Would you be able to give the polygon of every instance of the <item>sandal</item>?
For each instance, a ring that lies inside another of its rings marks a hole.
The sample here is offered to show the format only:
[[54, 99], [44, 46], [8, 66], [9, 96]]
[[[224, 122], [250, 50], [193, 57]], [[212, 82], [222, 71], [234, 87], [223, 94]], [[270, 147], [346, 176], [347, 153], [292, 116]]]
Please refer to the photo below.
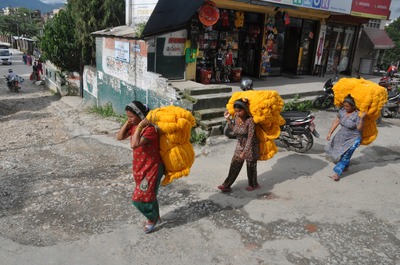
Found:
[[258, 185], [255, 187], [249, 186], [244, 189], [247, 191], [252, 191], [256, 189], [259, 189], [260, 187], [260, 185]]
[[334, 174], [331, 178], [335, 181], [340, 181], [340, 177], [336, 174]]
[[223, 192], [230, 192], [231, 190], [232, 189], [223, 185], [219, 185], [217, 188]]
[[149, 220], [145, 222], [144, 227], [144, 231], [146, 234], [150, 233], [154, 231], [156, 226], [157, 225], [161, 223], [161, 220], [159, 216], [155, 222], [153, 222], [149, 221]]

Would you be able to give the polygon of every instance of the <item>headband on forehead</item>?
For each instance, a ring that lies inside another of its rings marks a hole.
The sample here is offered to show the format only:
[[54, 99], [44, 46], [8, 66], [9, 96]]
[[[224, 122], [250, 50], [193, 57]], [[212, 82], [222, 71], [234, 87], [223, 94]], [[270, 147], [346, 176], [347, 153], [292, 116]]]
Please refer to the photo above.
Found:
[[127, 106], [131, 107], [133, 110], [142, 120], [146, 118], [145, 117], [141, 110], [133, 103], [132, 102], [127, 105]]
[[236, 106], [240, 106], [242, 108], [247, 111], [248, 109], [248, 107], [245, 102], [241, 101], [242, 100], [238, 100], [234, 102], [234, 107]]
[[355, 106], [355, 102], [352, 98], [346, 97], [343, 102], [346, 102], [352, 105], [353, 106]]

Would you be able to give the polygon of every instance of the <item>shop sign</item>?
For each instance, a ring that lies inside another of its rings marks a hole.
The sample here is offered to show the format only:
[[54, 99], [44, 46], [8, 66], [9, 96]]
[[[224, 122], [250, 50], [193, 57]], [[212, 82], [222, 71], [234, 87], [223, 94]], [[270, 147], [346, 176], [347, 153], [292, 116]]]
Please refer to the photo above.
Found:
[[129, 63], [130, 59], [129, 58], [129, 43], [127, 42], [115, 41], [115, 59], [120, 61], [127, 62]]
[[388, 19], [390, 15], [390, 10], [389, 8], [391, 4], [391, 0], [382, 0], [378, 1], [374, 0], [355, 0], [357, 1], [353, 1], [351, 15], [365, 17], [375, 19]]
[[285, 5], [295, 6], [300, 7], [315, 9], [323, 11], [338, 12], [336, 13], [350, 14], [351, 11], [352, 1], [348, 0], [263, 0], [261, 1]]
[[164, 35], [166, 39], [163, 51], [163, 55], [166, 56], [184, 56], [185, 52], [185, 44], [187, 35], [186, 31], [180, 31], [176, 32]]

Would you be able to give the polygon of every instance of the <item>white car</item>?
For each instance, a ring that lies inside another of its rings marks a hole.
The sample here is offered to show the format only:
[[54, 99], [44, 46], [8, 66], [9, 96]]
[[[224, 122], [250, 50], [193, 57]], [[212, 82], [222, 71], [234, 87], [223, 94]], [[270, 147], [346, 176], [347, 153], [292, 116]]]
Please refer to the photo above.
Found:
[[3, 64], [7, 64], [11, 65], [12, 63], [11, 59], [12, 53], [10, 53], [8, 49], [0, 49], [0, 62]]

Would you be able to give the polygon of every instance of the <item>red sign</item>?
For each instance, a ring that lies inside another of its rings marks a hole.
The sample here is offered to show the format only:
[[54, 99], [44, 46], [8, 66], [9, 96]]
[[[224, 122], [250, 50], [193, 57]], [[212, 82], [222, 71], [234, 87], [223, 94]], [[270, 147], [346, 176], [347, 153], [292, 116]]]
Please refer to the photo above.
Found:
[[389, 19], [390, 13], [390, 8], [391, 0], [353, 0], [352, 7], [351, 15], [365, 17], [375, 19]]

